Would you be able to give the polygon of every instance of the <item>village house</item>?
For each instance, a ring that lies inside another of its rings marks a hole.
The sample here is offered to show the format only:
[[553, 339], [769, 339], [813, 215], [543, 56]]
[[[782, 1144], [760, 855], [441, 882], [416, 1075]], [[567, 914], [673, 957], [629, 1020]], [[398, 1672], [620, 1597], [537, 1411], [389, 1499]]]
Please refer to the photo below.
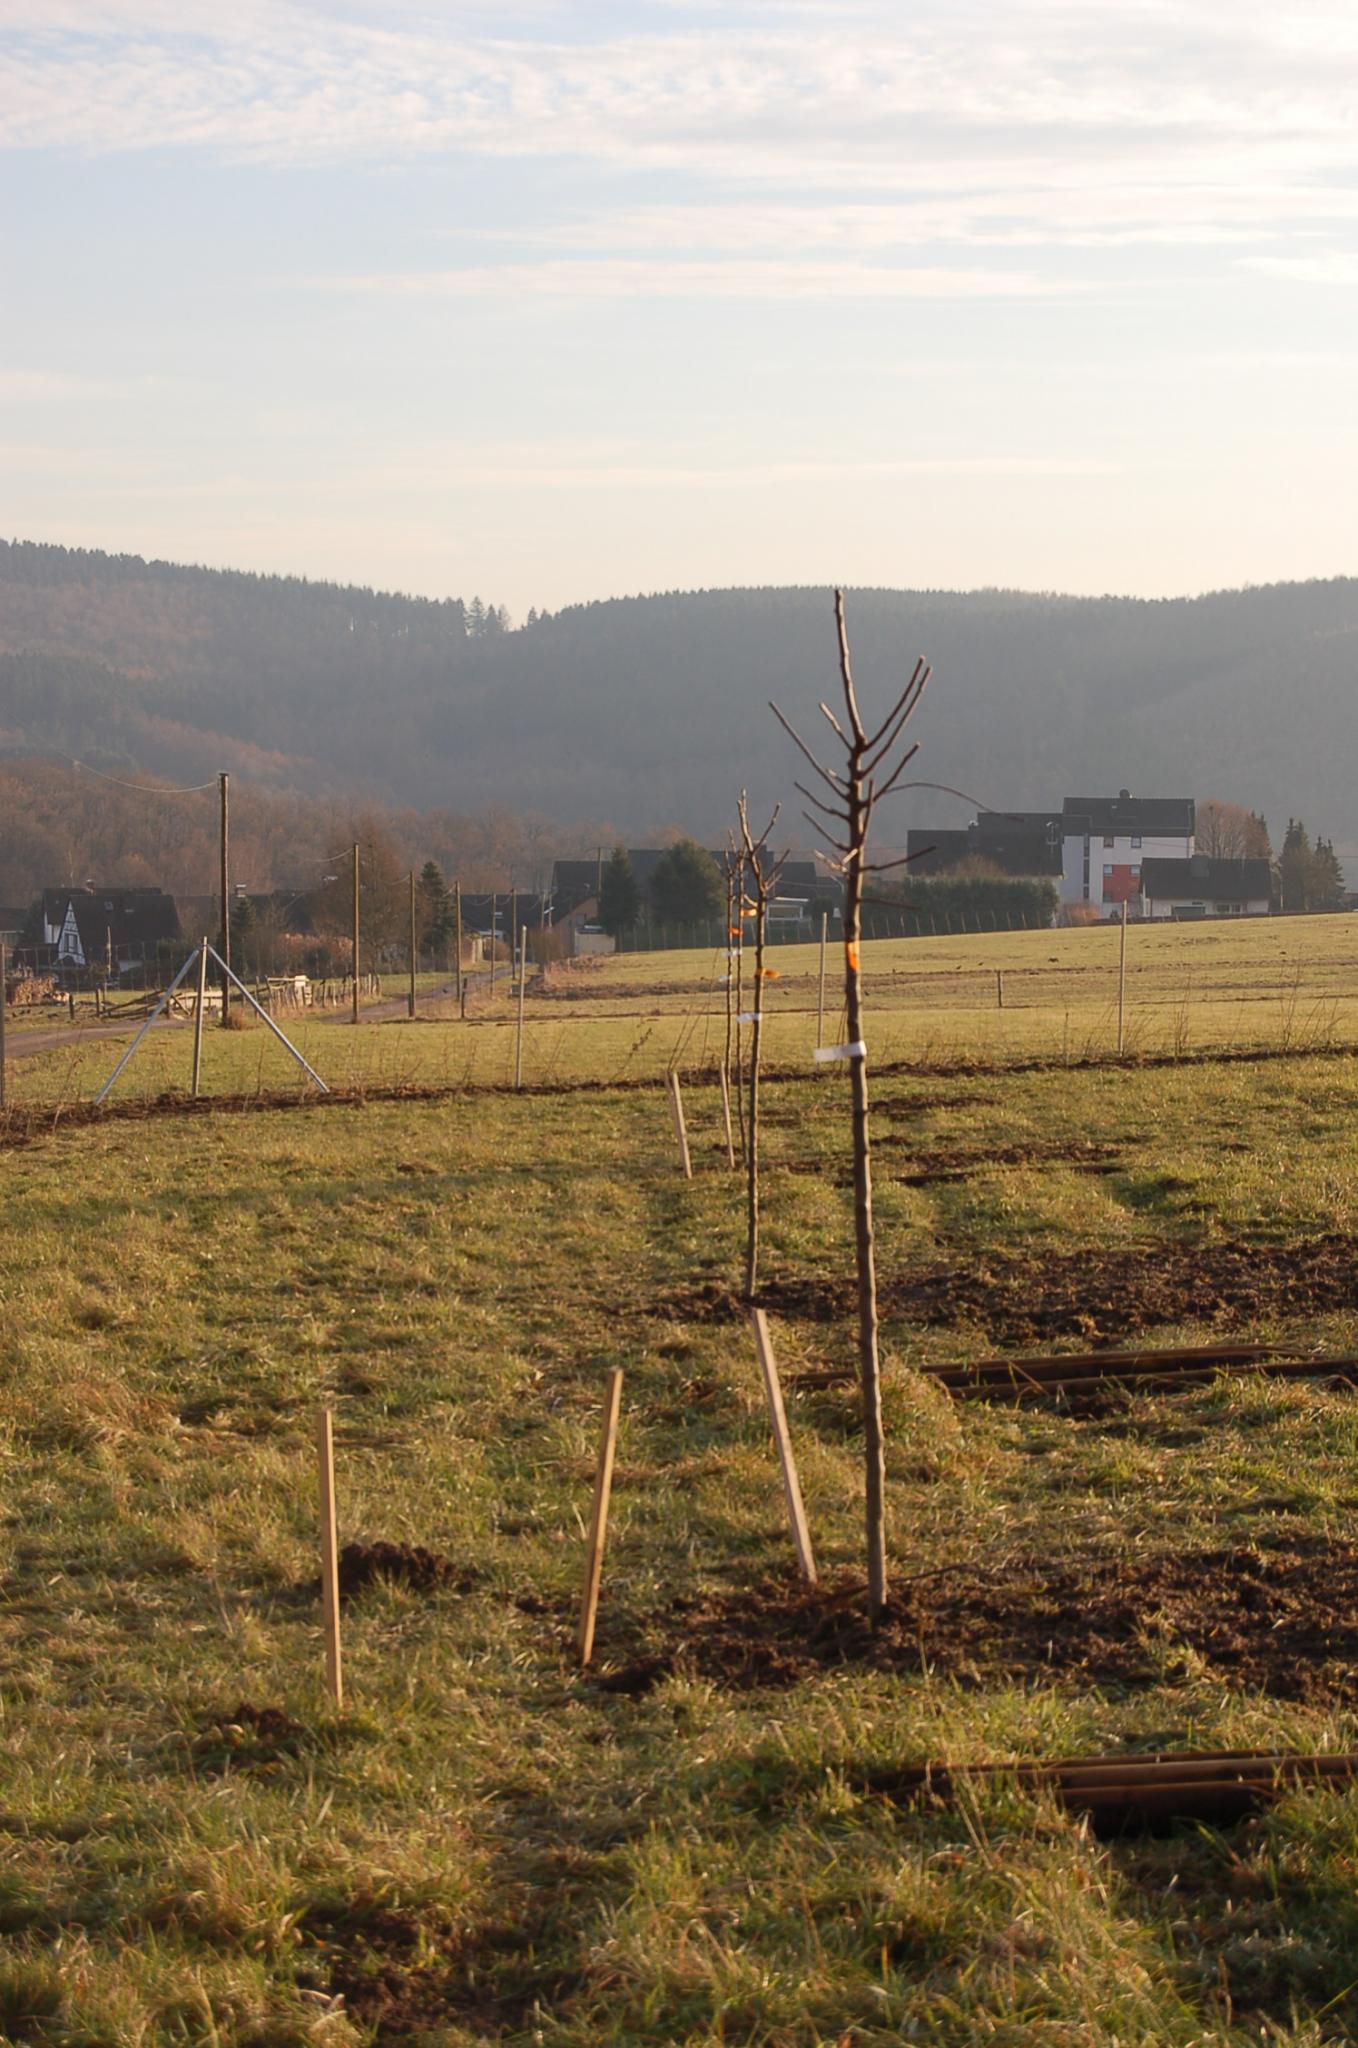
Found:
[[1069, 909], [1079, 905], [1092, 906], [1101, 920], [1122, 915], [1123, 903], [1136, 915], [1142, 893], [1142, 874], [1146, 860], [1185, 861], [1193, 855], [1196, 815], [1192, 798], [1136, 798], [1124, 789], [1114, 798], [1067, 798], [1063, 806], [1063, 860], [1060, 892], [1063, 905]]
[[162, 946], [176, 947], [183, 942], [176, 900], [158, 888], [100, 887], [88, 882], [82, 886], [43, 890], [40, 908], [40, 945], [53, 951], [56, 970], [69, 974], [95, 972], [115, 979], [124, 972], [155, 960]]
[[1141, 866], [1142, 916], [1154, 920], [1183, 920], [1222, 916], [1268, 916], [1272, 907], [1272, 866], [1266, 858], [1223, 859], [1194, 854], [1185, 859], [1147, 859]]

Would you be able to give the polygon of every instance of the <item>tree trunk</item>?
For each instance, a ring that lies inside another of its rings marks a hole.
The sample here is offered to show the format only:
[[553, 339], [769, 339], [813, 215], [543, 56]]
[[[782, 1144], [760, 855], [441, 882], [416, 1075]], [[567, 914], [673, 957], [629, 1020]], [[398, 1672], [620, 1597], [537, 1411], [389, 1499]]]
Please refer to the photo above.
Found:
[[756, 915], [755, 972], [748, 1083], [749, 1117], [747, 1161], [747, 1223], [746, 1298], [752, 1303], [756, 1287], [759, 1249], [759, 1117], [760, 1068], [762, 1039], [763, 971], [766, 929], [766, 896], [762, 885], [758, 891]]
[[[864, 1431], [866, 1541], [869, 1608], [874, 1622], [880, 1617], [886, 1598], [884, 1429], [882, 1415], [871, 1169], [867, 1061], [865, 1052], [851, 1057], [853, 1178], [859, 1322], [859, 1362]], [[846, 875], [844, 931], [847, 1032], [850, 1045], [862, 1043], [863, 1024], [860, 955], [863, 864], [867, 806], [862, 769], [864, 748], [859, 744], [851, 750], [848, 798], [851, 845], [859, 849], [858, 857], [849, 863]]]

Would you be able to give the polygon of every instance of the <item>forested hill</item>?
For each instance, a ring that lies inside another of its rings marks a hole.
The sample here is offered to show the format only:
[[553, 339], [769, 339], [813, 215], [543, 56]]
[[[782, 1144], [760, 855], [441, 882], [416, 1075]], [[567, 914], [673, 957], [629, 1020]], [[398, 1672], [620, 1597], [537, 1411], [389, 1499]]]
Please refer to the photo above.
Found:
[[[191, 778], [228, 766], [267, 788], [361, 792], [379, 802], [473, 809], [493, 802], [558, 818], [609, 817], [621, 831], [650, 830], [671, 819], [709, 838], [725, 829], [740, 783], [762, 800], [789, 791], [796, 759], [765, 708], [770, 694], [810, 726], [816, 702], [834, 683], [834, 638], [829, 589], [748, 589], [621, 599], [575, 607], [513, 629], [500, 611], [289, 579], [199, 570], [18, 542], [0, 546], [0, 750], [61, 750], [99, 764]], [[1221, 796], [1264, 810], [1276, 834], [1294, 811], [1338, 841], [1358, 846], [1358, 796], [1351, 767], [1358, 730], [1358, 579], [1338, 579], [1163, 601], [865, 590], [848, 598], [856, 669], [865, 700], [877, 704], [923, 651], [936, 676], [916, 724], [921, 776], [965, 787], [995, 805], [1054, 806], [1068, 793], [1118, 789]], [[955, 814], [906, 797], [885, 832]]]

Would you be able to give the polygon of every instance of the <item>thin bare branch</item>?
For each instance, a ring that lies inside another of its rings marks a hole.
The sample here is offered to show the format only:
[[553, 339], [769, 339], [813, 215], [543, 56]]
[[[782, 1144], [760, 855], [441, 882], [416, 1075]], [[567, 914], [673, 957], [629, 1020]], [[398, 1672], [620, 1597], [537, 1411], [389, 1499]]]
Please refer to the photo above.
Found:
[[813, 768], [837, 794], [847, 795], [847, 786], [841, 778], [822, 764], [814, 755], [775, 703], [769, 699], [770, 709]]
[[837, 734], [847, 747], [852, 743], [832, 711], [823, 699], [819, 703], [819, 708]]
[[885, 736], [879, 744], [874, 740], [871, 758], [864, 764], [871, 770], [875, 770], [890, 754], [906, 724], [918, 706], [931, 674], [931, 669], [926, 666], [917, 684], [913, 683], [881, 730]]
[[848, 845], [835, 839], [826, 832], [823, 820], [818, 820], [806, 811], [802, 813], [806, 821], [813, 829], [827, 838], [841, 853], [846, 854], [850, 851]]
[[921, 656], [917, 661], [910, 679], [899, 696], [893, 709], [889, 711], [878, 730], [868, 740], [869, 751], [877, 750], [888, 727], [894, 723], [902, 706], [909, 700], [917, 701], [923, 689], [929, 673], [929, 665]]
[[860, 716], [853, 682], [842, 591], [836, 588], [834, 598], [839, 650], [840, 673], [855, 743], [860, 748], [866, 744], [867, 738]]
[[794, 780], [794, 787], [814, 806], [829, 816], [842, 820], [846, 824], [850, 821], [847, 811], [826, 804], [798, 781]]
[[878, 801], [895, 787], [904, 771], [919, 750], [919, 743], [914, 743], [906, 751], [888, 779], [875, 794]]

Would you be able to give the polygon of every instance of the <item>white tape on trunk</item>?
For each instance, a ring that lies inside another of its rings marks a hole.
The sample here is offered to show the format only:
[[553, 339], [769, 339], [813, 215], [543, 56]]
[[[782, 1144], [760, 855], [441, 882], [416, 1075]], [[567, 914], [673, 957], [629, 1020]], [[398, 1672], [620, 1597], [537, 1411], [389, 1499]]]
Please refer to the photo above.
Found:
[[821, 1062], [838, 1061], [847, 1061], [860, 1057], [866, 1057], [866, 1044], [862, 1040], [837, 1046], [817, 1047], [814, 1051], [814, 1059]]
[[751, 1012], [737, 1014], [735, 1021], [740, 1024], [753, 1024], [757, 1019], [757, 1013]]

